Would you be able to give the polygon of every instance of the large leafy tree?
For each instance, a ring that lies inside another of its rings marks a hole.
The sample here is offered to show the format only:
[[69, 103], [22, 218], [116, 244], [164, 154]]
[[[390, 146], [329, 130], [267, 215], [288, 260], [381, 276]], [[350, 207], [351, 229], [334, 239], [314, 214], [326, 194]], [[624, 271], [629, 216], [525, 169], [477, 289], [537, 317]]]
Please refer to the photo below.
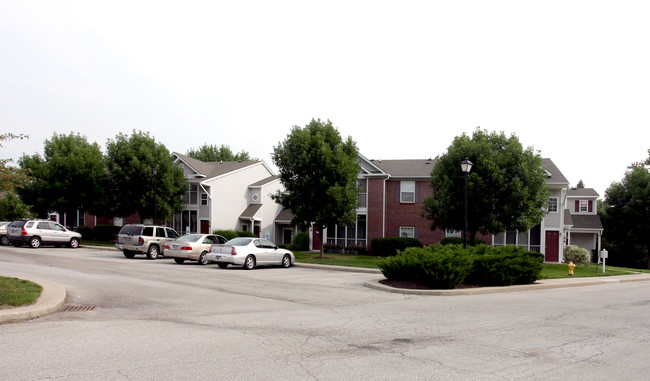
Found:
[[100, 190], [100, 182], [105, 172], [102, 153], [97, 143], [89, 143], [85, 137], [77, 133], [66, 134], [55, 134], [44, 142], [44, 155], [23, 155], [19, 161], [21, 168], [31, 171], [31, 179], [24, 187], [17, 189], [23, 200], [27, 205], [32, 205], [33, 209], [38, 215], [43, 216], [49, 211], [55, 211], [64, 213], [78, 211], [94, 211]]
[[105, 159], [107, 171], [107, 177], [105, 188], [108, 192], [107, 197], [110, 213], [116, 216], [126, 217], [137, 212], [142, 220], [155, 217], [159, 220], [166, 220], [182, 210], [183, 202], [181, 197], [188, 188], [182, 169], [174, 164], [171, 155], [165, 146], [156, 142], [147, 132], [135, 131], [129, 136], [121, 133], [112, 140], [108, 141]]
[[187, 153], [187, 155], [195, 159], [205, 162], [232, 161], [257, 161], [257, 159], [250, 156], [248, 152], [242, 151], [236, 154], [234, 154], [229, 146], [225, 145], [220, 146], [204, 144], [197, 149], [190, 149]]
[[609, 257], [612, 264], [650, 268], [650, 202], [650, 173], [647, 167], [650, 163], [650, 149], [649, 157], [645, 162], [633, 163], [628, 169], [621, 181], [612, 183], [605, 193], [605, 199], [601, 209], [599, 209], [604, 228], [603, 238], [604, 242], [603, 246], [611, 253]]
[[[8, 191], [23, 185], [26, 181], [28, 177], [28, 171], [9, 165], [13, 161], [10, 159], [0, 159], [0, 192]], [[22, 140], [28, 138], [25, 134], [1, 133], [0, 136], [0, 147], [2, 147], [2, 143], [9, 140], [18, 139]]]
[[549, 194], [541, 157], [530, 147], [524, 149], [515, 135], [507, 136], [502, 132], [498, 133], [477, 129], [471, 137], [465, 134], [456, 137], [446, 153], [436, 158], [436, 163], [431, 175], [430, 183], [434, 193], [424, 201], [423, 215], [432, 221], [432, 229], [463, 230], [464, 220], [464, 175], [461, 170], [460, 163], [466, 157], [474, 164], [468, 177], [468, 226], [469, 242], [473, 241], [477, 233], [493, 234], [509, 230], [528, 230], [542, 221], [547, 209]]
[[[355, 142], [349, 136], [345, 141], [329, 120], [325, 122], [313, 119], [303, 129], [295, 125], [286, 140], [273, 149], [272, 159], [279, 169], [279, 176], [287, 191], [277, 193], [272, 197], [285, 208], [290, 209], [294, 216], [293, 223], [304, 227], [314, 222], [314, 228], [318, 230], [322, 238], [324, 227], [336, 224], [346, 226], [355, 223], [359, 191], [357, 181], [359, 171], [358, 150]], [[323, 255], [323, 245], [321, 245], [321, 258]]]

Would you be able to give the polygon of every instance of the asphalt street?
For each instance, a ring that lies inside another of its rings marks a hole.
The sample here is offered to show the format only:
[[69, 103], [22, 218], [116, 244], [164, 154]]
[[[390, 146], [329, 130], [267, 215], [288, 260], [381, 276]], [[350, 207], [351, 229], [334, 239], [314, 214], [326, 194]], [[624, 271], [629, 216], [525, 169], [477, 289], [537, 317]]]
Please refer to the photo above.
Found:
[[45, 248], [37, 249], [2, 247], [0, 251], [0, 275], [51, 280], [65, 287], [68, 296], [63, 309], [48, 316], [22, 322], [0, 325], [3, 348], [0, 358], [0, 379], [7, 380], [158, 380], [163, 379], [222, 380], [342, 380], [425, 379], [466, 380], [647, 379], [646, 360], [650, 345], [650, 282], [612, 283], [591, 286], [454, 296], [396, 294], [364, 286], [378, 276], [374, 274], [305, 268], [262, 268], [249, 271], [238, 268], [219, 269], [216, 265], [177, 264], [169, 259], [148, 260], [142, 257], [127, 260], [119, 252], [90, 249]]

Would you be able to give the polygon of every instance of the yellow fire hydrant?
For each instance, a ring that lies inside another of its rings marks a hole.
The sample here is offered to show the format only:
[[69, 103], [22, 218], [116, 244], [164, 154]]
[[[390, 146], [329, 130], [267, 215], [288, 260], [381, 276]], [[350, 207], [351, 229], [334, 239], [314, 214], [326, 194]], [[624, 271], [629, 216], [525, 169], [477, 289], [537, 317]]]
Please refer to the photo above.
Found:
[[573, 276], [574, 274], [574, 270], [576, 266], [573, 262], [569, 262], [568, 267], [568, 274], [569, 276]]

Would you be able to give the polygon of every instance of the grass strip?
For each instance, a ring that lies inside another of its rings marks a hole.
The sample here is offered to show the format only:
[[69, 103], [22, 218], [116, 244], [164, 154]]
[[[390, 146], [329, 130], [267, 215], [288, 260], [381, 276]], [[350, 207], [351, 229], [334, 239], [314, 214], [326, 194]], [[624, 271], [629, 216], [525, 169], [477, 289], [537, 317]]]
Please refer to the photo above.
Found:
[[5, 277], [0, 277], [0, 308], [14, 307], [32, 304], [38, 299], [42, 291], [42, 287], [39, 285], [29, 281], [15, 278]]

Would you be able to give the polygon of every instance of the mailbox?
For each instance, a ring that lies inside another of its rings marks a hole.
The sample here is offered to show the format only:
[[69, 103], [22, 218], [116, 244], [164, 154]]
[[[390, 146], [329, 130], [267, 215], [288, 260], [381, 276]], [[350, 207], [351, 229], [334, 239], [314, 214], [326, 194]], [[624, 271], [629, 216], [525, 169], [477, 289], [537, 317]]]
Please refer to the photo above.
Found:
[[606, 249], [602, 249], [600, 252], [600, 257], [601, 259], [605, 259], [608, 258], [608, 251]]

